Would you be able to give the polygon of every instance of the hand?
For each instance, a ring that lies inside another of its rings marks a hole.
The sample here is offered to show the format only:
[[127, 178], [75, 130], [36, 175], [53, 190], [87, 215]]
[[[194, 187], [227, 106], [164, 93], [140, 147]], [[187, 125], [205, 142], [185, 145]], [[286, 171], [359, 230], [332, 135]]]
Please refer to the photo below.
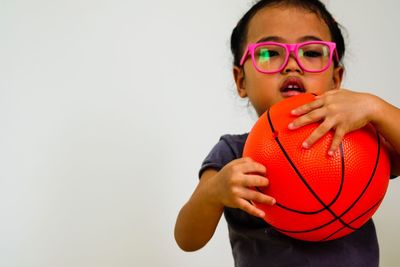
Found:
[[329, 91], [316, 97], [314, 101], [292, 110], [292, 114], [300, 116], [288, 125], [289, 129], [296, 129], [311, 123], [320, 121], [320, 124], [303, 143], [303, 148], [309, 148], [323, 136], [331, 130], [334, 130], [334, 136], [328, 154], [333, 155], [338, 148], [345, 134], [363, 127], [370, 122], [374, 107], [374, 98], [371, 94], [354, 92], [344, 89]]
[[216, 200], [225, 206], [233, 208], [239, 208], [252, 215], [263, 218], [266, 214], [261, 210], [252, 205], [249, 201], [254, 201], [271, 205], [275, 204], [276, 201], [271, 197], [248, 187], [264, 187], [268, 185], [269, 181], [265, 176], [266, 172], [265, 166], [256, 162], [249, 158], [240, 158], [232, 161], [222, 168], [212, 179], [213, 184], [212, 186]]

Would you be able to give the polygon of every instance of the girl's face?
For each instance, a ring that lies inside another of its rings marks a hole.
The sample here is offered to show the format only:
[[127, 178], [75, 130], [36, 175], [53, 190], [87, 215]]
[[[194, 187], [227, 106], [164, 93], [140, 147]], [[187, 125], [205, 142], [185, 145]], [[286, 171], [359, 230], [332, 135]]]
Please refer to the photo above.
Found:
[[[243, 98], [248, 97], [259, 116], [264, 112], [272, 105], [290, 96], [305, 92], [311, 92], [321, 94], [329, 90], [340, 88], [343, 71], [342, 67], [334, 67], [333, 63], [326, 71], [319, 73], [303, 72], [292, 54], [290, 57], [287, 65], [281, 72], [273, 74], [264, 74], [257, 71], [254, 67], [250, 55], [246, 60], [242, 68], [234, 67], [234, 76], [239, 95]], [[250, 43], [256, 43], [264, 40], [291, 44], [314, 40], [331, 41], [330, 31], [326, 23], [314, 13], [305, 10], [300, 8], [283, 6], [281, 7], [267, 7], [257, 12], [254, 17], [250, 20], [248, 27], [248, 33], [245, 47]], [[289, 81], [299, 83], [303, 88], [290, 90], [283, 88]]]

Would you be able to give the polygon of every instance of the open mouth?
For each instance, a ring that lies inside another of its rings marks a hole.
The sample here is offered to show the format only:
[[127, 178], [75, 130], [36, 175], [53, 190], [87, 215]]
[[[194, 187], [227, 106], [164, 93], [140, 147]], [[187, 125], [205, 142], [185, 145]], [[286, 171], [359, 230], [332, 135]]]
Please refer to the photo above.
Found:
[[280, 89], [280, 91], [283, 97], [288, 97], [307, 92], [300, 78], [294, 77], [290, 77], [285, 80]]

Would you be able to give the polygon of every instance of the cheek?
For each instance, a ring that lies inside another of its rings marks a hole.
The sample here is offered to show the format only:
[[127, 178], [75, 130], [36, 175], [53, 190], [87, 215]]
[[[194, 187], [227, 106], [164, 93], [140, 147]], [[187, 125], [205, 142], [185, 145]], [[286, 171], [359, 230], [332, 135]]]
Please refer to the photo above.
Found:
[[249, 84], [250, 85], [254, 88], [270, 88], [270, 90], [274, 90], [279, 84], [279, 78], [276, 77], [276, 75], [270, 75], [259, 73], [258, 72], [253, 75], [252, 75], [251, 79], [248, 80]]
[[332, 75], [331, 73], [324, 73], [323, 75], [317, 76], [313, 79], [309, 80], [310, 81], [309, 85], [310, 87], [309, 88], [314, 91], [319, 91], [322, 93], [334, 89], [335, 84], [334, 84], [333, 80]]

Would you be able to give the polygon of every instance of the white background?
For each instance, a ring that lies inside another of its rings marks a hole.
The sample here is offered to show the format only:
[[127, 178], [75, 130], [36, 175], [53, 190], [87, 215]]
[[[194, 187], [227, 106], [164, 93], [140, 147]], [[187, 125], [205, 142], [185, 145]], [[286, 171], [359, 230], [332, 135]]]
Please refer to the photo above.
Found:
[[[192, 254], [179, 251], [172, 236], [176, 215], [197, 184], [197, 172], [203, 159], [222, 134], [247, 132], [256, 118], [236, 95], [231, 72], [229, 41], [231, 30], [250, 4], [244, 0], [163, 1], [93, 0], [0, 0], [0, 267], [175, 266], [233, 266], [225, 221], [221, 222], [214, 237], [205, 248]], [[347, 30], [348, 54], [345, 61], [347, 69], [344, 86], [357, 91], [369, 91], [400, 107], [399, 84], [400, 2], [395, 0], [373, 1], [334, 0], [326, 3], [336, 18]], [[381, 266], [399, 266], [400, 222], [397, 207], [400, 203], [400, 181], [393, 180], [383, 204], [375, 217], [381, 246]]]

